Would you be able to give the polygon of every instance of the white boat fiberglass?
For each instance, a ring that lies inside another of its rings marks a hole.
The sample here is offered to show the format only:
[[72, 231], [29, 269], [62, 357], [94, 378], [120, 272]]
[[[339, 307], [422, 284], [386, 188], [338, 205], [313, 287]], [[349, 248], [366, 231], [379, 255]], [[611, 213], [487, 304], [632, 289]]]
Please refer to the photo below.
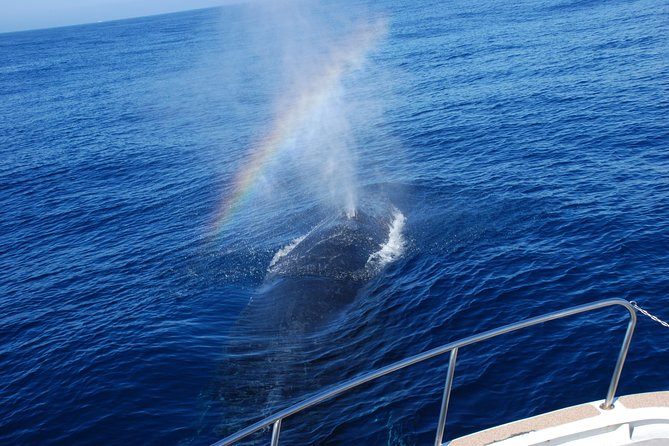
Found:
[[595, 445], [608, 446], [638, 445], [642, 446], [669, 445], [669, 392], [665, 391], [623, 396], [614, 400], [613, 408], [607, 410], [602, 408], [604, 400], [571, 407], [495, 427], [450, 441], [446, 444], [450, 446], [481, 446], [485, 445], [504, 446], [550, 445], [589, 446]]
[[[231, 445], [264, 428], [272, 426], [271, 445], [278, 445], [282, 420], [295, 414], [361, 385], [409, 366], [446, 353], [450, 353], [449, 363], [434, 444], [438, 446], [481, 446], [485, 445], [504, 446], [552, 445], [589, 446], [595, 445], [610, 446], [636, 445], [641, 446], [669, 446], [669, 391], [614, 397], [636, 323], [636, 305], [621, 299], [608, 299], [555, 312], [529, 319], [471, 336], [416, 355], [342, 383], [264, 419], [214, 444], [213, 446]], [[570, 407], [506, 424], [445, 442], [443, 437], [458, 351], [461, 348], [507, 333], [553, 320], [611, 306], [622, 306], [628, 311], [630, 318], [605, 400]]]

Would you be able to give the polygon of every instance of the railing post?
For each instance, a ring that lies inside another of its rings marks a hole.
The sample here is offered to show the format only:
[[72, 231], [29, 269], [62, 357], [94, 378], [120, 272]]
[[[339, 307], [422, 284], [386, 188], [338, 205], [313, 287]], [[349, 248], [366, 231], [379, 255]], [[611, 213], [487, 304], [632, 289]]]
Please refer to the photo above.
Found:
[[282, 419], [278, 419], [273, 425], [272, 435], [271, 440], [271, 446], [277, 446], [279, 441], [279, 437], [281, 426]]
[[457, 346], [451, 350], [450, 354], [449, 363], [445, 385], [441, 406], [435, 441], [435, 446], [441, 446], [443, 442], [443, 438], [445, 427], [446, 416], [448, 408], [455, 370], [455, 366], [458, 350]]
[[630, 345], [637, 318], [635, 310], [629, 306], [625, 305], [630, 313], [630, 319], [625, 336], [612, 377], [605, 401], [600, 407], [605, 410], [613, 409], [613, 399], [618, 385], [622, 370]]

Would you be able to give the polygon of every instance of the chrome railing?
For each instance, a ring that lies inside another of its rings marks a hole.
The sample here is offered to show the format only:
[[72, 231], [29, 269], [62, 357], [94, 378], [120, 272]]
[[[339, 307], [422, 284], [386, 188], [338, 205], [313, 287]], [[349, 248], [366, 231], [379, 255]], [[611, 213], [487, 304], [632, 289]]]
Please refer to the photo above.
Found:
[[266, 427], [272, 426], [271, 446], [277, 446], [283, 418], [284, 419], [363, 384], [404, 368], [440, 355], [450, 352], [449, 364], [445, 383], [435, 441], [436, 446], [442, 445], [446, 418], [452, 387], [458, 350], [463, 347], [514, 331], [546, 322], [618, 304], [628, 310], [630, 318], [604, 403], [600, 405], [602, 409], [612, 409], [614, 397], [636, 323], [636, 313], [631, 304], [622, 299], [608, 299], [563, 310], [532, 318], [478, 334], [435, 348], [350, 380], [346, 381], [272, 415], [232, 435], [213, 444], [212, 446], [224, 446], [233, 444]]

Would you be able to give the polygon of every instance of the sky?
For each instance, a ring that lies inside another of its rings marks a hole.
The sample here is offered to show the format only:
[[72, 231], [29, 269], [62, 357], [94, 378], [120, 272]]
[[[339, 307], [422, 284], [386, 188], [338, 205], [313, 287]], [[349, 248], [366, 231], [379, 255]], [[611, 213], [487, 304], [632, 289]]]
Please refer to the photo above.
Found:
[[0, 15], [0, 32], [7, 32], [42, 28], [46, 28], [120, 19], [210, 7], [233, 2], [229, 0], [57, 0], [2, 0], [0, 3], [2, 11]]

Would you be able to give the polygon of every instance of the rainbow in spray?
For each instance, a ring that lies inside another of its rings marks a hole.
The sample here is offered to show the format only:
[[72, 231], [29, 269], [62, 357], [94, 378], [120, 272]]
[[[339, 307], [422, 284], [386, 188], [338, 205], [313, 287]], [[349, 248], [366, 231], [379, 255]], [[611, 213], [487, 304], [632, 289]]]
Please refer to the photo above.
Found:
[[268, 133], [254, 145], [246, 161], [235, 177], [231, 191], [223, 195], [217, 207], [209, 232], [210, 238], [214, 238], [223, 231], [236, 213], [250, 197], [263, 172], [295, 133], [312, 112], [328, 100], [332, 91], [339, 87], [344, 75], [362, 65], [368, 53], [387, 31], [386, 21], [378, 21], [372, 24], [361, 27], [344, 42], [331, 51], [327, 63], [318, 75], [306, 82], [300, 90], [287, 101], [289, 107], [283, 107], [284, 112], [276, 117]]

